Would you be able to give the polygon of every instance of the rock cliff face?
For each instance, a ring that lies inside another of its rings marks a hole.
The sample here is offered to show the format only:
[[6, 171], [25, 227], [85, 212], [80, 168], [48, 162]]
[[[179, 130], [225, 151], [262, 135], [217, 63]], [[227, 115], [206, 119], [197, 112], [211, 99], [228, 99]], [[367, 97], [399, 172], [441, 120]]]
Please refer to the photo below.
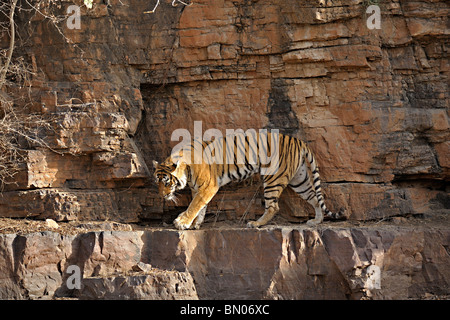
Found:
[[[81, 29], [70, 29], [63, 23], [57, 29], [40, 14], [29, 16], [22, 12], [18, 19], [22, 38], [27, 40], [15, 51], [30, 62], [36, 74], [30, 84], [34, 100], [33, 110], [51, 116], [56, 128], [49, 136], [49, 144], [57, 153], [47, 150], [33, 150], [16, 186], [12, 185], [0, 200], [0, 215], [5, 216], [32, 216], [68, 220], [78, 217], [93, 219], [109, 218], [124, 221], [159, 219], [170, 207], [157, 199], [148, 177], [148, 165], [152, 159], [163, 160], [178, 141], [170, 141], [172, 132], [184, 127], [193, 134], [194, 121], [202, 121], [202, 133], [209, 128], [226, 129], [274, 128], [307, 141], [317, 155], [329, 207], [334, 210], [345, 209], [350, 219], [365, 220], [397, 215], [429, 213], [450, 208], [446, 184], [449, 178], [448, 63], [448, 3], [444, 1], [384, 1], [381, 5], [381, 29], [368, 29], [365, 1], [196, 1], [194, 5], [173, 7], [163, 2], [155, 14], [144, 14], [152, 4], [138, 0], [121, 1], [111, 0], [107, 4], [96, 0], [92, 9], [81, 7]], [[254, 189], [245, 188], [242, 199], [232, 198], [226, 191], [218, 195], [210, 207], [210, 212], [216, 212], [221, 207], [248, 207], [248, 201], [254, 197], [255, 214], [262, 213], [261, 194]], [[291, 216], [306, 217], [302, 202], [283, 209]], [[67, 6], [82, 1], [62, 1], [62, 7], [42, 6], [41, 11], [60, 10], [63, 14]], [[246, 209], [235, 211], [225, 209], [228, 218], [238, 218]], [[190, 198], [187, 194], [179, 206], [186, 206]], [[297, 201], [285, 194], [288, 204]], [[288, 210], [300, 206], [302, 210]]]
[[[194, 121], [201, 121], [202, 134], [208, 129], [246, 129], [273, 128], [306, 141], [317, 155], [327, 205], [332, 210], [343, 208], [351, 221], [377, 220], [397, 216], [444, 214], [447, 220], [450, 209], [448, 182], [450, 178], [449, 82], [448, 1], [380, 1], [381, 29], [368, 29], [367, 0], [344, 1], [196, 0], [193, 5], [173, 7], [164, 0], [153, 14], [143, 14], [155, 5], [143, 0], [95, 0], [92, 10], [81, 5], [80, 29], [69, 29], [64, 21], [55, 27], [41, 14], [21, 11], [16, 17], [20, 38], [15, 53], [29, 63], [34, 73], [26, 93], [23, 88], [10, 88], [10, 96], [30, 94], [33, 102], [29, 109], [51, 119], [54, 129], [44, 134], [49, 148], [35, 147], [27, 150], [28, 158], [14, 184], [7, 185], [0, 197], [0, 217], [51, 219], [59, 221], [84, 220], [111, 220], [121, 222], [153, 221], [170, 223], [190, 202], [190, 193], [182, 194], [178, 206], [160, 201], [150, 178], [152, 159], [163, 160], [178, 141], [170, 141], [173, 130], [186, 128], [194, 135]], [[241, 270], [241, 280], [230, 280], [233, 285], [255, 282], [244, 271], [254, 265], [220, 267], [219, 258], [206, 244], [231, 246], [226, 237], [250, 237], [250, 243], [266, 241], [275, 247], [275, 258], [261, 268], [257, 290], [241, 297], [297, 298], [354, 297], [364, 294], [370, 264], [386, 268], [385, 277], [405, 274], [405, 283], [416, 285], [416, 276], [428, 283], [449, 279], [445, 272], [430, 276], [425, 252], [437, 250], [447, 257], [448, 235], [413, 231], [382, 231], [361, 229], [325, 230], [322, 235], [313, 230], [276, 228], [262, 231], [226, 230], [216, 234], [207, 230], [192, 233], [160, 232], [174, 243], [198, 243], [197, 252], [179, 253], [191, 272], [188, 277], [181, 265], [176, 268], [182, 273], [159, 277], [161, 282], [176, 283], [181, 279], [192, 289], [190, 274], [200, 286], [186, 295], [232, 297], [226, 280], [232, 270]], [[62, 260], [88, 237], [92, 237], [92, 245], [103, 242], [104, 232], [74, 237], [46, 233], [20, 236], [4, 235], [3, 240], [12, 260], [22, 259], [22, 247], [34, 241], [56, 241], [63, 248], [53, 266], [55, 283], [42, 288], [28, 288], [25, 275], [22, 288], [7, 289], [21, 297], [50, 295], [61, 286]], [[263, 212], [263, 199], [257, 179], [247, 184], [224, 189], [214, 198], [208, 209], [212, 220], [252, 219]], [[307, 205], [287, 191], [283, 194], [280, 214], [290, 221], [305, 221], [311, 212]], [[90, 284], [106, 296], [118, 283], [138, 281], [145, 287], [157, 274], [118, 279], [106, 272], [108, 279], [92, 280]], [[63, 0], [60, 7], [44, 1], [38, 9], [44, 14], [51, 11], [63, 15], [70, 4], [82, 5], [82, 0]], [[296, 269], [315, 293], [298, 292], [281, 278], [296, 278]], [[156, 236], [158, 231], [125, 234], [142, 247], [143, 238]], [[213, 275], [206, 279], [195, 259], [202, 262], [212, 259], [218, 263], [207, 267]], [[392, 297], [413, 297], [410, 285], [393, 289]], [[338, 261], [334, 241], [342, 243], [347, 259]], [[395, 255], [411, 241], [418, 246], [406, 249], [403, 259]], [[22, 261], [4, 269], [15, 275]], [[446, 240], [436, 247], [428, 241], [434, 237]], [[251, 252], [256, 257], [263, 253], [256, 246]], [[327, 253], [327, 262], [314, 259]], [[377, 252], [383, 252], [384, 262], [377, 260]], [[7, 35], [0, 42], [2, 48], [7, 46]], [[221, 283], [215, 290], [208, 283]], [[371, 253], [360, 253], [360, 245]], [[145, 260], [160, 269], [159, 263]], [[330, 291], [336, 283], [346, 283]], [[146, 256], [137, 249], [137, 256]]]

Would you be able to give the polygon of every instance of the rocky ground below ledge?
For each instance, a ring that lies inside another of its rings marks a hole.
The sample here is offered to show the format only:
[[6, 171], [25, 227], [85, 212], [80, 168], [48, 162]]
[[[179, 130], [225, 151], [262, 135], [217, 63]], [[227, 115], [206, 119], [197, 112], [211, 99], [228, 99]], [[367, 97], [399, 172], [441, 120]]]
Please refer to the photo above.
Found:
[[[444, 213], [425, 217], [397, 217], [375, 222], [326, 222], [317, 228], [310, 228], [303, 224], [288, 223], [280, 217], [270, 225], [257, 230], [243, 228], [238, 222], [222, 221], [205, 223], [199, 231], [179, 231], [168, 225], [123, 224], [112, 222], [95, 222], [83, 221], [60, 223], [52, 228], [47, 222], [23, 219], [0, 219], [0, 299], [44, 299], [67, 298], [94, 299], [421, 299], [448, 298], [450, 294], [450, 221]], [[80, 271], [80, 288], [73, 288], [73, 265]]]

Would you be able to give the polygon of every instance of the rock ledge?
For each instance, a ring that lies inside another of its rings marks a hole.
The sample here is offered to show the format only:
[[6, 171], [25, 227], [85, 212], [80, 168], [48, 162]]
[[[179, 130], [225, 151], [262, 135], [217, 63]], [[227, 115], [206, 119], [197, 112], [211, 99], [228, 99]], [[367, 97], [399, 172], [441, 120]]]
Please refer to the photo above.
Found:
[[[326, 223], [318, 228], [310, 228], [303, 225], [269, 226], [256, 230], [230, 226], [212, 227], [209, 223], [201, 230], [178, 231], [173, 229], [141, 227], [142, 230], [121, 230], [91, 231], [72, 234], [52, 231], [0, 234], [0, 299], [48, 299], [66, 297], [86, 299], [319, 299], [417, 299], [435, 295], [448, 296], [450, 276], [450, 229], [447, 223], [432, 223], [425, 220], [412, 223], [398, 222], [397, 226], [391, 222], [367, 223], [351, 226], [348, 222]], [[80, 289], [73, 288], [73, 268], [79, 267]]]

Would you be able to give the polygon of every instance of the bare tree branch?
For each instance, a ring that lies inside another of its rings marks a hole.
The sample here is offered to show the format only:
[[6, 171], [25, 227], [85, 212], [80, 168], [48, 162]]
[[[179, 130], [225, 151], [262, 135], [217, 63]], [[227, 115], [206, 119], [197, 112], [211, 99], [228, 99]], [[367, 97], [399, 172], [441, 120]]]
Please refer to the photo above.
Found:
[[17, 3], [18, 0], [12, 0], [9, 17], [10, 29], [10, 42], [8, 54], [5, 64], [1, 71], [0, 78], [0, 90], [1, 90], [5, 82], [7, 71], [8, 71], [14, 49], [15, 43], [15, 31], [14, 14]]
[[32, 149], [41, 148], [53, 150], [46, 141], [46, 137], [42, 135], [43, 130], [52, 130], [51, 123], [48, 117], [41, 114], [32, 114], [26, 106], [31, 104], [31, 87], [28, 88], [28, 98], [30, 102], [27, 102], [26, 93], [21, 89], [28, 84], [31, 76], [35, 76], [32, 70], [23, 57], [15, 57], [14, 53], [17, 45], [16, 36], [15, 11], [24, 10], [20, 5], [18, 0], [9, 0], [0, 2], [0, 12], [2, 19], [0, 25], [0, 37], [9, 34], [8, 49], [0, 48], [0, 62], [5, 62], [0, 67], [0, 193], [7, 184], [15, 183], [14, 177], [23, 168], [23, 164], [27, 161], [28, 150]]
[[[180, 3], [186, 6], [189, 6], [193, 4], [193, 2], [187, 3], [183, 1], [179, 0], [173, 0], [172, 2], [172, 6], [174, 7], [178, 5], [178, 3]], [[160, 0], [157, 0], [157, 2], [153, 9], [152, 10], [143, 12], [144, 14], [153, 13], [154, 13], [158, 6], [159, 6], [160, 2]]]

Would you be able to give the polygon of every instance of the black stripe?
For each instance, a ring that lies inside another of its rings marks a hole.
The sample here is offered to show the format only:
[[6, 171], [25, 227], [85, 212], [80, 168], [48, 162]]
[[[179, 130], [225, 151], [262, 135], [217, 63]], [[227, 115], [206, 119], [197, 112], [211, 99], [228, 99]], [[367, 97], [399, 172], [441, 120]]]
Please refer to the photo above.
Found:
[[246, 134], [244, 135], [245, 143], [244, 148], [245, 146], [246, 145], [250, 145], [249, 142], [248, 137]]
[[286, 147], [289, 152], [291, 149], [290, 147], [291, 143], [291, 137], [289, 136], [284, 136], [287, 137], [287, 144], [286, 142], [287, 146], [288, 147]]
[[[265, 136], [260, 134], [259, 138], [259, 142], [262, 142], [260, 143], [257, 142], [257, 145], [261, 145], [259, 147], [263, 149], [264, 154], [265, 154], [267, 158], [268, 156], [268, 152], [265, 148], [265, 145], [262, 140], [264, 139], [260, 137], [263, 136]], [[268, 140], [268, 134], [264, 135], [266, 136], [267, 147], [269, 148], [269, 144], [267, 140]]]
[[227, 175], [230, 180], [233, 181], [234, 179], [232, 178], [235, 178], [231, 176], [230, 167], [229, 163], [228, 165], [227, 163]]
[[240, 173], [239, 168], [237, 165], [238, 164], [235, 164], [237, 175], [238, 173], [238, 179], [241, 180], [241, 176], [242, 177]]
[[[250, 153], [251, 151], [249, 141], [247, 135], [244, 135], [245, 142], [244, 143], [244, 152], [245, 164], [248, 170], [252, 171], [253, 170], [253, 166], [249, 163]], [[248, 153], [247, 155], [246, 151], [248, 145]]]
[[197, 175], [193, 178], [196, 180], [193, 181], [193, 185], [196, 186], [196, 182], [197, 182], [198, 175]]
[[264, 192], [269, 189], [277, 188], [279, 187], [283, 188], [284, 186], [282, 184], [279, 184], [275, 185], [264, 187]]
[[301, 153], [299, 153], [299, 149], [298, 140], [294, 138], [293, 137], [294, 141], [293, 140], [294, 144], [294, 154], [296, 163], [295, 163], [298, 170], [298, 162], [300, 162], [299, 159], [298, 155]]
[[188, 167], [188, 181], [191, 182], [192, 182], [192, 172], [190, 171], [192, 171], [191, 167]]
[[313, 192], [311, 192], [311, 196], [310, 194], [307, 199], [306, 200], [306, 201], [310, 201], [311, 200], [315, 197], [315, 193]]
[[232, 140], [233, 142], [232, 150], [233, 154], [233, 163], [236, 164], [237, 162], [237, 136], [234, 136]]
[[[281, 153], [283, 149], [284, 151], [285, 136], [280, 134], [279, 137], [279, 141], [277, 142], [279, 146], [280, 152]], [[272, 142], [273, 135], [271, 133], [271, 137], [270, 141]], [[272, 152], [272, 150], [273, 149], [271, 145], [271, 150]], [[273, 156], [271, 152], [271, 157]]]
[[[280, 177], [282, 175], [286, 173], [285, 167], [282, 171], [282, 166], [285, 162], [285, 156], [284, 152], [281, 151], [283, 150], [279, 150], [278, 166], [278, 170], [277, 171], [278, 175], [274, 176], [275, 175], [270, 176], [271, 181], [277, 181]], [[272, 164], [273, 159], [272, 158], [269, 165], [268, 163], [269, 168]], [[271, 159], [273, 156], [273, 154], [271, 154]]]
[[276, 176], [272, 175], [273, 176], [267, 175], [263, 177], [270, 177], [264, 182], [268, 182], [270, 180], [272, 181], [270, 182], [269, 183], [269, 184], [273, 182], [278, 180], [282, 174], [283, 175], [285, 172], [285, 170], [280, 170], [280, 169], [279, 167], [278, 171], [282, 171], [277, 175]]
[[310, 191], [311, 191], [311, 186], [308, 187], [308, 188], [303, 191], [297, 192], [298, 194], [302, 194], [307, 192]]
[[253, 167], [250, 163], [249, 165], [248, 161], [246, 157], [246, 166], [247, 170], [251, 172], [252, 171], [255, 169]]
[[297, 188], [302, 185], [307, 181], [309, 177], [308, 174], [306, 174], [305, 179], [303, 181], [296, 185], [290, 185], [291, 187], [295, 189], [296, 188]]
[[[254, 145], [256, 146], [256, 150], [253, 148], [246, 136], [246, 141], [248, 144], [248, 158], [252, 157], [253, 158], [251, 159], [256, 161], [255, 166], [258, 166], [259, 160], [258, 145], [257, 136], [256, 138], [252, 136], [252, 138], [256, 139], [256, 141]], [[250, 165], [253, 167], [253, 164]]]

